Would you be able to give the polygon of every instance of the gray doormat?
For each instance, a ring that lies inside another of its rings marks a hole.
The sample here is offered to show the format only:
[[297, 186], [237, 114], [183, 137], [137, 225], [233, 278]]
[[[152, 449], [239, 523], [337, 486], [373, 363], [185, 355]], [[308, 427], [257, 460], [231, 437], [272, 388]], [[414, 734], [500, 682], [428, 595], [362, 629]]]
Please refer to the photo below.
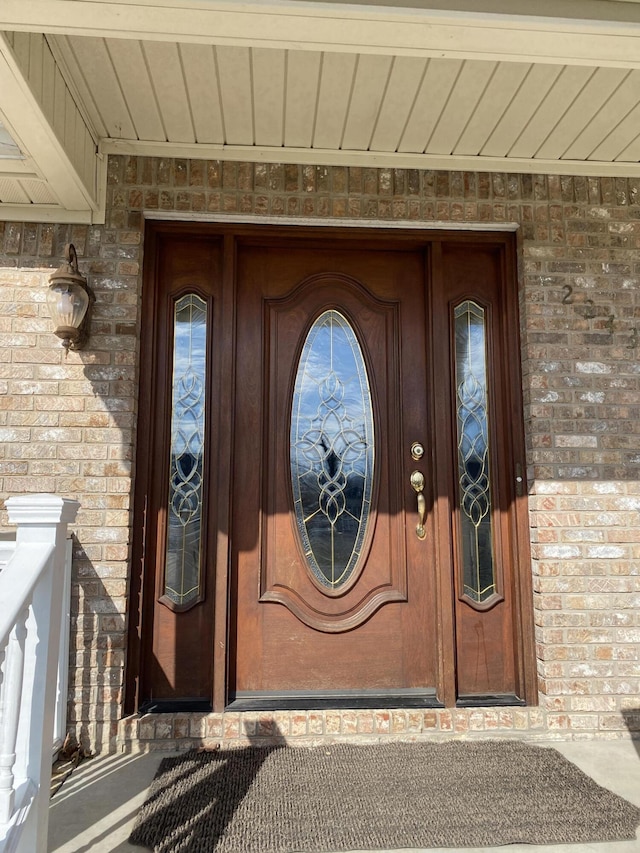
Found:
[[555, 750], [507, 741], [398, 744], [365, 746], [339, 744], [314, 748], [256, 747], [210, 753], [189, 753], [163, 760], [129, 840], [159, 853], [324, 853], [336, 851], [432, 847], [492, 846], [520, 842], [539, 844], [600, 842], [633, 839], [640, 820], [640, 809], [598, 785]]

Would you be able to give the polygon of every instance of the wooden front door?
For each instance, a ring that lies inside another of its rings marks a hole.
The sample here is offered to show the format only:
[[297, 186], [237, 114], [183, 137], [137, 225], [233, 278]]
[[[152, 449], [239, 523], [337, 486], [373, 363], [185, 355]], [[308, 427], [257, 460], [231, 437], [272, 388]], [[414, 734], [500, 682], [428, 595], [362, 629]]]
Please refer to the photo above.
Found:
[[[521, 703], [534, 697], [521, 432], [516, 297], [509, 237], [428, 235], [292, 229], [192, 227], [190, 235], [175, 226], [158, 225], [148, 237], [155, 259], [146, 279], [153, 282], [154, 336], [145, 344], [150, 425], [142, 441], [151, 462], [137, 492], [143, 574], [141, 617], [130, 646], [140, 666], [135, 686], [137, 707], [150, 708], [181, 701], [244, 708], [289, 707]], [[201, 403], [176, 403], [177, 372], [171, 353], [194, 391], [193, 371], [202, 373]], [[185, 322], [205, 313], [208, 327], [197, 346]], [[188, 340], [195, 367], [185, 368], [177, 337]], [[176, 405], [187, 423], [176, 428]], [[195, 524], [189, 508], [197, 505], [200, 516]]]
[[[234, 684], [235, 699], [255, 697], [262, 692], [293, 697], [351, 694], [403, 697], [415, 693], [435, 697], [437, 633], [435, 627], [435, 561], [432, 513], [425, 512], [426, 538], [416, 536], [417, 498], [409, 483], [413, 469], [425, 473], [430, 459], [412, 460], [409, 448], [415, 442], [431, 447], [427, 394], [425, 253], [418, 251], [378, 251], [330, 244], [316, 248], [244, 246], [238, 255], [237, 407], [234, 482], [232, 537]], [[429, 487], [422, 495], [428, 508], [434, 501]]]

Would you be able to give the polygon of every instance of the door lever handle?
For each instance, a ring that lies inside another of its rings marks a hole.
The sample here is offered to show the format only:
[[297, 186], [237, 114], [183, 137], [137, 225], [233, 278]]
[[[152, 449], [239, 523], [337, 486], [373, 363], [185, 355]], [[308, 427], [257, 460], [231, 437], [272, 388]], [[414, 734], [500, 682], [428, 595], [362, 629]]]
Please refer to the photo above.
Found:
[[411, 485], [417, 496], [418, 523], [416, 527], [416, 533], [419, 539], [424, 539], [426, 535], [424, 524], [426, 516], [426, 500], [423, 492], [425, 480], [423, 474], [416, 470], [411, 473], [410, 480]]

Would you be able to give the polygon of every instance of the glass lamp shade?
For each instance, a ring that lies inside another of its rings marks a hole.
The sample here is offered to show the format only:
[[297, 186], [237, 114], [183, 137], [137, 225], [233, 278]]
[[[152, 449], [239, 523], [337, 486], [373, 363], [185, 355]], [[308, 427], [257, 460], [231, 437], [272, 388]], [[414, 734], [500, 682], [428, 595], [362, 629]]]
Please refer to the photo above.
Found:
[[50, 285], [47, 295], [47, 301], [54, 326], [54, 333], [63, 340], [63, 345], [68, 348], [73, 342], [77, 341], [80, 335], [79, 329], [86, 315], [90, 300], [87, 290], [77, 283], [72, 281], [59, 281]]

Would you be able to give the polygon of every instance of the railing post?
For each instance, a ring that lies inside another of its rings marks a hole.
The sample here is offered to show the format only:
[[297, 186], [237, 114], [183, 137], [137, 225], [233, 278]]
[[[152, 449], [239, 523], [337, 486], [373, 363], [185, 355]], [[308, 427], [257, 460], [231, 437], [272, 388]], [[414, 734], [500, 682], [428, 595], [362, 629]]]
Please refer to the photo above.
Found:
[[[21, 837], [18, 849], [35, 853], [45, 853], [47, 846], [49, 786], [57, 684], [57, 669], [60, 641], [67, 525], [75, 520], [79, 503], [49, 494], [13, 496], [5, 502], [10, 523], [18, 525], [16, 540], [17, 549], [23, 543], [40, 543], [54, 545], [52, 569], [37, 587], [33, 597], [32, 614], [34, 624], [38, 626], [38, 634], [25, 657], [23, 703], [21, 711], [28, 718], [21, 722], [21, 747], [28, 777], [38, 785], [38, 792]], [[22, 722], [29, 726], [28, 731], [22, 728]]]
[[66, 733], [68, 693], [69, 657], [70, 644], [71, 592], [72, 550], [73, 546], [71, 535], [67, 535], [65, 546], [65, 560], [63, 580], [62, 598], [60, 644], [57, 681], [56, 707], [55, 711], [54, 732], [52, 747], [52, 760], [56, 756], [64, 744]]
[[11, 818], [14, 807], [14, 775], [13, 770], [16, 759], [16, 747], [23, 682], [25, 641], [27, 635], [26, 622], [29, 612], [27, 607], [20, 616], [10, 636], [6, 654], [4, 678], [0, 687], [0, 707], [2, 711], [2, 725], [0, 733], [0, 823], [7, 823]]

